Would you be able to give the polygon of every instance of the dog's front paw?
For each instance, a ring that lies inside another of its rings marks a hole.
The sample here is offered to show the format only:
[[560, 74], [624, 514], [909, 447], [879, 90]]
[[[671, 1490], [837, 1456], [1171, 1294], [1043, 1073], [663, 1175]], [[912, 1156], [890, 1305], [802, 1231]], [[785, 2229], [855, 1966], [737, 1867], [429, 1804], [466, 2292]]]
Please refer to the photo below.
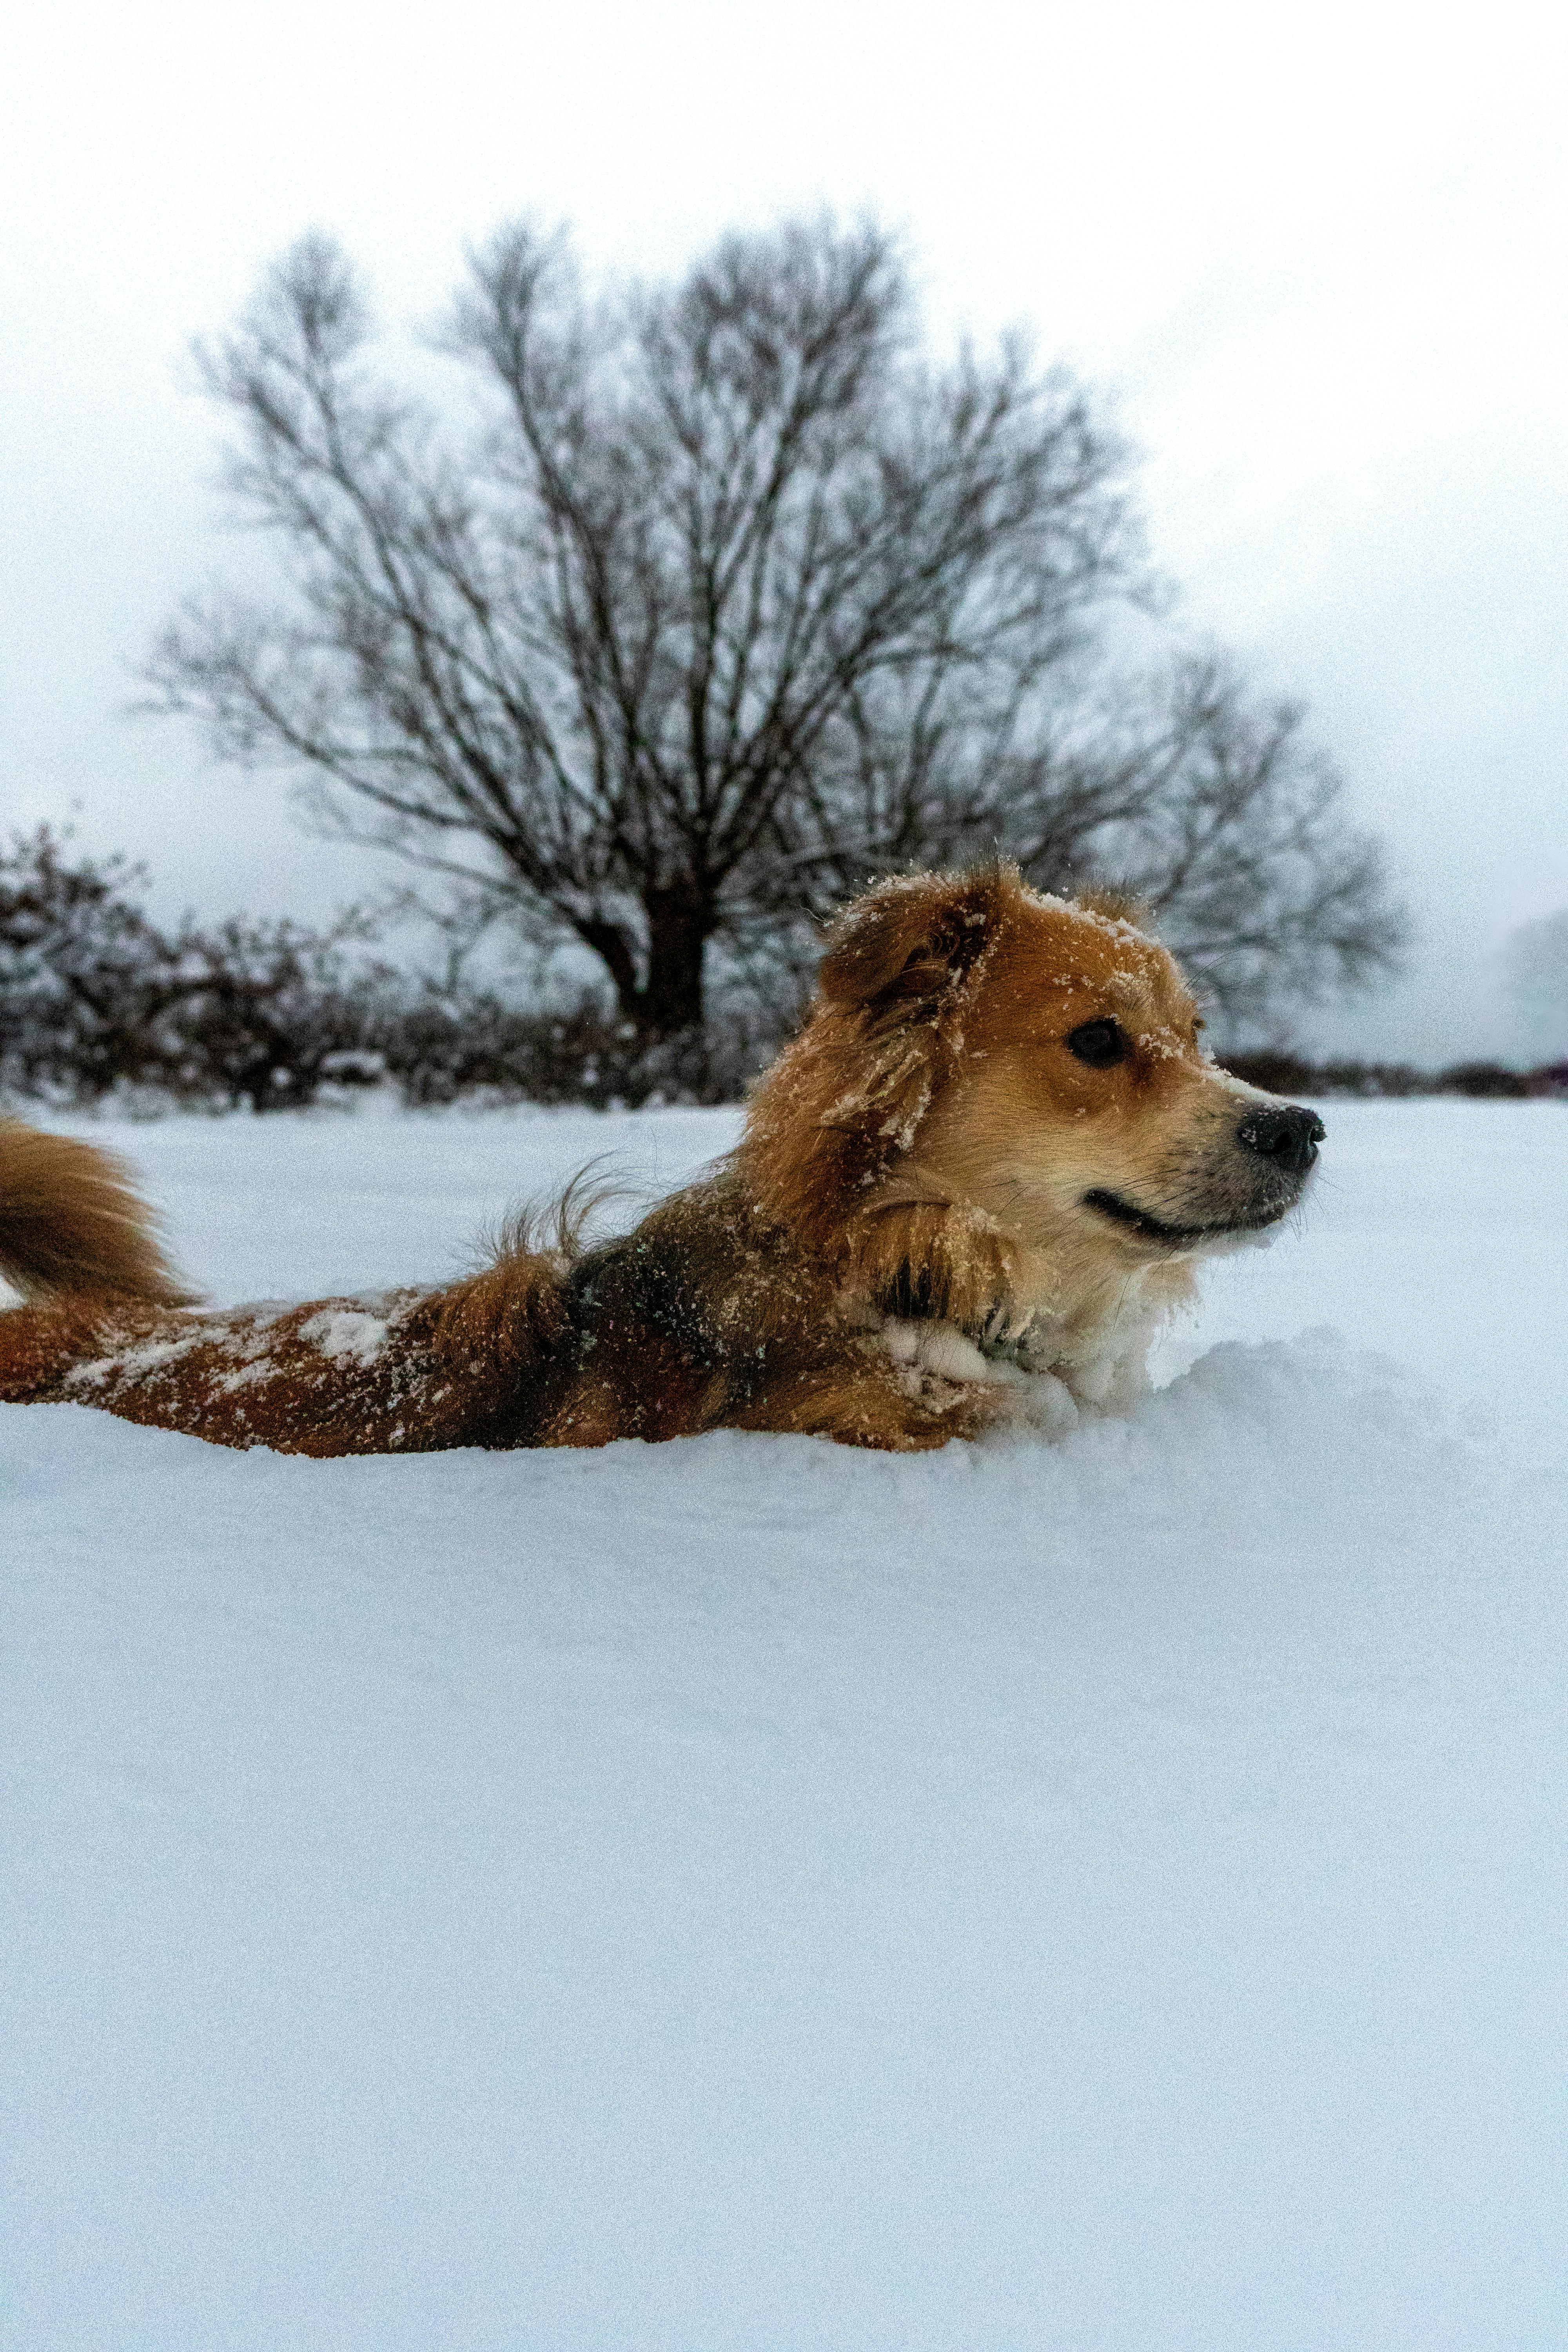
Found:
[[973, 1339], [949, 1321], [908, 1320], [889, 1317], [882, 1334], [883, 1346], [894, 1362], [952, 1383], [986, 1382], [994, 1378], [993, 1369]]
[[1000, 1229], [984, 1212], [952, 1210], [946, 1215], [941, 1234], [934, 1237], [933, 1258], [943, 1275], [946, 1318], [985, 1347], [1006, 1346], [1026, 1325], [1028, 1318], [1016, 1305], [1017, 1268], [1014, 1248]]
[[906, 1201], [872, 1205], [853, 1238], [845, 1287], [885, 1314], [902, 1319], [932, 1319], [955, 1325], [979, 1345], [988, 1345], [1027, 1321], [1016, 1308], [1016, 1270], [1013, 1247], [994, 1220], [983, 1213], [942, 1203]]

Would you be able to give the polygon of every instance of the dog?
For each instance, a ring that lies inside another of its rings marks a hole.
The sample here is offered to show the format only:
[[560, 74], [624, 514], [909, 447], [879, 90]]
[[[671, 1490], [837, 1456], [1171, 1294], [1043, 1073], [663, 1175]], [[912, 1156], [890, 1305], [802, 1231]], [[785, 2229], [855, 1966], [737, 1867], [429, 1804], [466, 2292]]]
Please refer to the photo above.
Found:
[[974, 873], [897, 877], [857, 900], [830, 934], [805, 1025], [754, 1087], [740, 1144], [712, 1177], [659, 1203], [630, 1234], [587, 1247], [570, 1193], [551, 1235], [519, 1223], [483, 1271], [445, 1288], [213, 1311], [201, 1308], [161, 1255], [151, 1216], [110, 1154], [15, 1123], [0, 1129], [0, 1266], [24, 1302], [0, 1316], [0, 1400], [81, 1402], [221, 1444], [317, 1455], [665, 1440], [721, 1427], [814, 1435], [903, 1452], [1019, 1427], [1058, 1435], [1083, 1416], [1126, 1412], [1146, 1389], [1146, 1347], [1158, 1324], [1193, 1297], [1194, 1262], [1273, 1228], [1300, 1200], [1325, 1130], [1316, 1115], [1228, 1076], [1202, 1051], [1197, 1004], [1171, 957], [1114, 896], [1042, 896], [1000, 864]]

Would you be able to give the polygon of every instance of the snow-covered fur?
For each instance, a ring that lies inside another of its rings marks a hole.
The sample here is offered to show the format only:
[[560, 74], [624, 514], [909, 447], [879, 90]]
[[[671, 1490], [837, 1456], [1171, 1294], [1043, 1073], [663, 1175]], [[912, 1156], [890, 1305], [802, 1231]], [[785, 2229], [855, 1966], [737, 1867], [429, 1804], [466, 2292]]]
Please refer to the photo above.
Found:
[[1172, 960], [1114, 900], [1048, 898], [1004, 866], [964, 876], [916, 876], [882, 884], [847, 910], [828, 944], [811, 1019], [756, 1088], [741, 1144], [715, 1177], [659, 1204], [629, 1236], [584, 1249], [567, 1213], [549, 1241], [520, 1227], [481, 1274], [442, 1291], [195, 1312], [153, 1244], [151, 1220], [105, 1154], [14, 1125], [0, 1129], [0, 1265], [27, 1302], [0, 1318], [0, 1398], [81, 1402], [225, 1444], [324, 1454], [483, 1445], [595, 1445], [624, 1435], [664, 1439], [720, 1426], [804, 1433], [903, 1451], [1021, 1423], [1051, 1433], [1137, 1399], [1152, 1328], [1191, 1295], [1193, 1260], [1273, 1225], [1299, 1200], [1322, 1130], [1311, 1114], [1240, 1085], [1204, 1057], [1194, 1003]]

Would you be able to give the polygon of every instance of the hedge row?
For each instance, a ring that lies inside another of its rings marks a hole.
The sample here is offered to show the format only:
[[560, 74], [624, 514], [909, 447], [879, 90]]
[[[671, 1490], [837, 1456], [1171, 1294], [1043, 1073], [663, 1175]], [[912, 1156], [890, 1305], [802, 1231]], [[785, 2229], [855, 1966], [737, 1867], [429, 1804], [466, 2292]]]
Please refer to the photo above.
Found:
[[1373, 1098], [1455, 1096], [1481, 1099], [1518, 1099], [1568, 1096], [1568, 1061], [1521, 1072], [1489, 1060], [1465, 1061], [1431, 1073], [1405, 1064], [1384, 1064], [1347, 1060], [1313, 1062], [1279, 1050], [1227, 1055], [1225, 1066], [1237, 1076], [1271, 1093], [1296, 1098], [1351, 1097]]

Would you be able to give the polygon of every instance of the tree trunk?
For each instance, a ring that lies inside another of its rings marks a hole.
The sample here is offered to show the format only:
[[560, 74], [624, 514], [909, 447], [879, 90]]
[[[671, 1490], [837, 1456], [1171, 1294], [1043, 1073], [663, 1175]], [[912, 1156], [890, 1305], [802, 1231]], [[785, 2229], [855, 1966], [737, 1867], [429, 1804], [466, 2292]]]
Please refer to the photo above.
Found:
[[574, 925], [578, 937], [601, 959], [614, 984], [621, 1019], [633, 1024], [645, 1043], [654, 1043], [701, 1026], [703, 1019], [703, 964], [706, 945], [717, 926], [711, 902], [687, 878], [664, 887], [650, 887], [643, 896], [648, 942], [646, 977], [640, 978], [634, 943], [625, 929], [614, 923], [578, 920]]
[[641, 1026], [640, 996], [633, 942], [620, 925], [606, 921], [577, 919], [574, 927], [584, 944], [602, 960], [615, 988], [617, 1008], [622, 1019]]
[[712, 906], [688, 879], [659, 888], [650, 888], [643, 898], [648, 929], [647, 977], [633, 1016], [648, 1040], [662, 1039], [701, 1025], [703, 1018], [703, 965], [706, 944], [715, 927]]

